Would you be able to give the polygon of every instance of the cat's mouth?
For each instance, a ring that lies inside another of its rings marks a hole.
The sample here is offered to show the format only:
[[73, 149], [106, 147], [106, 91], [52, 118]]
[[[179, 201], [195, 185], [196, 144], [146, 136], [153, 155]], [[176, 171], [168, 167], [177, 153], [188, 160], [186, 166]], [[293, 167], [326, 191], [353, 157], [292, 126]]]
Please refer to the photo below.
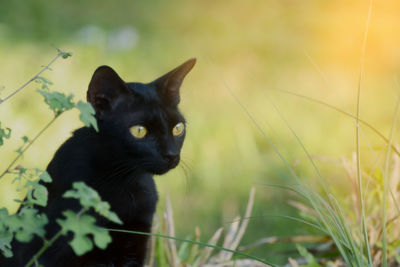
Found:
[[152, 173], [157, 175], [161, 175], [166, 173], [170, 170], [173, 169], [179, 165], [180, 160], [179, 156], [174, 158], [173, 159], [169, 158], [164, 159], [162, 164], [159, 165], [151, 170]]

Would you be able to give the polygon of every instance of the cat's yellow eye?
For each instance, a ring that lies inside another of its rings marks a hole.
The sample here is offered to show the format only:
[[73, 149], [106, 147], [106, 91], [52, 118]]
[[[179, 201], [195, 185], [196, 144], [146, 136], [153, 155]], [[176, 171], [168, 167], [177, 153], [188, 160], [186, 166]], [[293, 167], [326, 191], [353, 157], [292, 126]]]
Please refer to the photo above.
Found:
[[174, 136], [178, 136], [182, 134], [184, 132], [185, 126], [183, 122], [178, 122], [180, 123], [176, 124], [172, 130], [172, 132]]
[[134, 125], [136, 126], [132, 126], [130, 129], [131, 134], [135, 137], [139, 139], [141, 139], [145, 137], [147, 133], [147, 131], [146, 127], [145, 127], [141, 125]]

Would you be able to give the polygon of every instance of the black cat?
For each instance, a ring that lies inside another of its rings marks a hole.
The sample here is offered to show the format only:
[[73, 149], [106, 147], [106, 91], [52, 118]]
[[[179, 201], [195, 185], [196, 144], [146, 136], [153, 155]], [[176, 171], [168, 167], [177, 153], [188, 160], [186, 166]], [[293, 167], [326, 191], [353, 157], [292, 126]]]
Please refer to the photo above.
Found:
[[[62, 198], [63, 193], [71, 188], [74, 181], [83, 181], [99, 192], [102, 199], [110, 203], [112, 209], [123, 222], [123, 226], [112, 223], [96, 215], [97, 224], [105, 227], [147, 232], [151, 231], [152, 221], [158, 197], [153, 179], [153, 174], [163, 174], [177, 166], [180, 160], [180, 153], [185, 137], [185, 120], [177, 106], [180, 101], [179, 89], [186, 74], [192, 69], [197, 60], [191, 59], [163, 76], [150, 83], [125, 83], [114, 70], [107, 66], [101, 66], [95, 72], [89, 85], [87, 99], [95, 109], [99, 132], [87, 127], [78, 129], [58, 150], [47, 169], [54, 181], [48, 186], [49, 196], [48, 206], [42, 210], [47, 214], [50, 222], [46, 229], [48, 238], [52, 237], [60, 228], [54, 219], [62, 217], [61, 212], [68, 209], [76, 211], [80, 210], [80, 205], [76, 200]], [[145, 258], [148, 240], [148, 236], [111, 232], [112, 242], [105, 250], [96, 249], [80, 257], [76, 256], [68, 244], [68, 237], [63, 237], [45, 252], [38, 262], [46, 267], [71, 266], [143, 266]], [[43, 241], [36, 237], [30, 244], [17, 245], [12, 259], [2, 262], [0, 266], [23, 266], [42, 245]]]

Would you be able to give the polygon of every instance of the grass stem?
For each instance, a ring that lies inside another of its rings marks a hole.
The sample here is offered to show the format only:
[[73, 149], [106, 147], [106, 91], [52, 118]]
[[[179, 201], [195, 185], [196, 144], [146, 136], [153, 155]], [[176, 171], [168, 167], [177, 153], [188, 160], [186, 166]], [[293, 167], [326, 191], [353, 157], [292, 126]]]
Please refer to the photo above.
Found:
[[22, 90], [29, 84], [34, 81], [45, 71], [49, 69], [50, 69], [50, 67], [58, 58], [62, 56], [62, 53], [59, 52], [49, 63], [45, 66], [35, 75], [29, 80], [20, 87], [13, 92], [9, 95], [3, 99], [0, 99], [0, 104], [1, 104], [8, 100]]
[[51, 121], [50, 121], [37, 133], [33, 139], [29, 141], [28, 145], [22, 149], [21, 153], [18, 154], [14, 159], [8, 166], [5, 170], [0, 176], [0, 179], [6, 174], [10, 172], [11, 169], [14, 165], [23, 155], [36, 140], [50, 127], [59, 116], [58, 114], [57, 116], [53, 117]]

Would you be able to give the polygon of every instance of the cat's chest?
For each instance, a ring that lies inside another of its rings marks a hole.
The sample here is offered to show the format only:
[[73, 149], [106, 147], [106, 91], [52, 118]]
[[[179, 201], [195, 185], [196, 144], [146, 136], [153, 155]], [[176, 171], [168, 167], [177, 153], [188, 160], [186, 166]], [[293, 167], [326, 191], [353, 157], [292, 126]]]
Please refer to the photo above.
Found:
[[99, 188], [98, 190], [103, 199], [111, 204], [111, 209], [116, 212], [122, 221], [126, 224], [136, 223], [151, 224], [153, 214], [155, 213], [158, 197], [154, 181], [151, 175], [142, 175], [140, 176], [131, 174], [124, 177], [125, 182], [120, 184], [119, 186], [113, 187]]

